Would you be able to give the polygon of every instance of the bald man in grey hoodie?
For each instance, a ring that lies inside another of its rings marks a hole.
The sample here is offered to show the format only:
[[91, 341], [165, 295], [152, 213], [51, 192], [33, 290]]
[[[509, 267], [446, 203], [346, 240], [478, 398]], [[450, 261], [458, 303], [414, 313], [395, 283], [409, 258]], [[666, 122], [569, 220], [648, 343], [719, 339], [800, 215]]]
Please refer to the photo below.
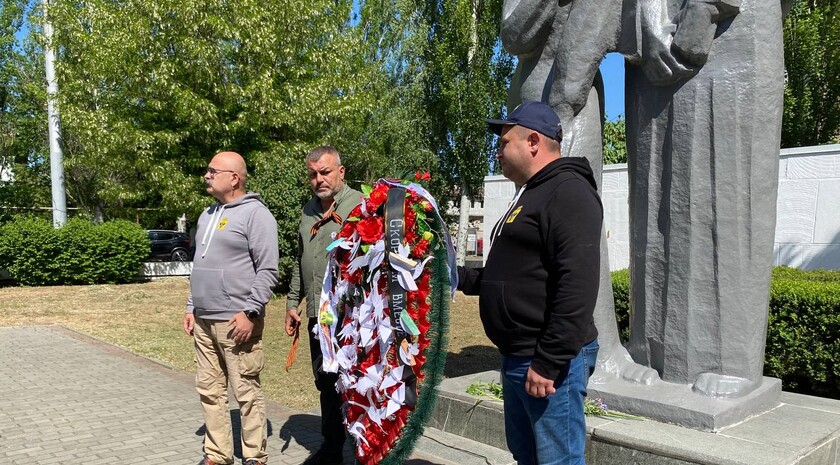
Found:
[[235, 152], [221, 152], [213, 157], [204, 176], [208, 191], [217, 201], [202, 213], [198, 221], [197, 244], [190, 281], [191, 288], [183, 323], [183, 330], [194, 337], [197, 363], [196, 386], [199, 393], [206, 426], [203, 465], [234, 464], [234, 448], [227, 394], [229, 385], [233, 388], [241, 418], [241, 447], [244, 465], [264, 465], [267, 459], [266, 440], [265, 402], [261, 388], [260, 373], [264, 364], [262, 341], [265, 307], [278, 280], [278, 237], [276, 220], [257, 194], [246, 191], [247, 170], [243, 158]]

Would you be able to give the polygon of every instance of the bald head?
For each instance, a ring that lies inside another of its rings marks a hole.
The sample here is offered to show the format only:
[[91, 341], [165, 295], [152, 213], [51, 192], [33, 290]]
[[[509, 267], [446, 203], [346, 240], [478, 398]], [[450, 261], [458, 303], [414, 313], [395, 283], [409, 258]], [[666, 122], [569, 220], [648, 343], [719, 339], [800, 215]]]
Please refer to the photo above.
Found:
[[224, 169], [228, 169], [236, 172], [239, 176], [244, 184], [245, 180], [247, 177], [247, 167], [244, 158], [238, 153], [230, 151], [224, 151], [216, 154], [211, 161], [211, 165], [215, 167], [217, 162], [225, 167]]
[[225, 151], [216, 154], [211, 160], [204, 177], [207, 188], [207, 192], [214, 196], [221, 203], [227, 203], [240, 197], [246, 193], [245, 187], [247, 176], [247, 171], [246, 164], [242, 156], [235, 152]]

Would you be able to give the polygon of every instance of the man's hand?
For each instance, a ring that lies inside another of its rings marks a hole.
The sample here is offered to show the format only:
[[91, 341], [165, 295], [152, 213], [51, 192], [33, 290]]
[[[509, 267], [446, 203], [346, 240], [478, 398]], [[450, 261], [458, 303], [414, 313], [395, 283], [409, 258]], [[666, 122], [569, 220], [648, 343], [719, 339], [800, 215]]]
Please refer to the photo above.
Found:
[[287, 310], [285, 316], [285, 330], [288, 336], [293, 336], [296, 328], [300, 325], [301, 319], [296, 308], [292, 308]]
[[195, 317], [193, 313], [185, 313], [183, 321], [183, 329], [187, 335], [193, 336], [195, 323]]
[[551, 394], [555, 393], [554, 380], [544, 377], [534, 371], [533, 368], [529, 367], [526, 377], [526, 381], [525, 388], [527, 393], [532, 396], [538, 398], [543, 398]]
[[244, 311], [236, 314], [226, 323], [231, 329], [228, 337], [237, 343], [242, 343], [248, 341], [250, 338], [255, 324], [247, 317]]

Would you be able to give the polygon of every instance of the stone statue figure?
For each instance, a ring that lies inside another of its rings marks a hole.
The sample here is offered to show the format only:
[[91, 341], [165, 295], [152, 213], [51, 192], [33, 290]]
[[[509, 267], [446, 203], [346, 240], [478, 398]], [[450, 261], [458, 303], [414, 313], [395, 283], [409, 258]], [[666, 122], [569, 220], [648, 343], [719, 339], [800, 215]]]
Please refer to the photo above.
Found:
[[[508, 108], [512, 109], [522, 101], [548, 101], [560, 117], [563, 130], [562, 153], [564, 157], [585, 157], [589, 161], [600, 191], [603, 151], [602, 133], [603, 115], [603, 84], [597, 67], [606, 52], [615, 48], [620, 28], [622, 0], [505, 0], [504, 5], [501, 32], [503, 46], [509, 52], [518, 56], [518, 65], [511, 84], [508, 99]], [[595, 322], [599, 332], [600, 349], [596, 371], [589, 383], [597, 383], [618, 377], [648, 385], [658, 379], [657, 373], [650, 368], [634, 363], [627, 351], [621, 344], [617, 329], [610, 276], [606, 235], [602, 235], [601, 248], [601, 283], [595, 310]]]
[[628, 347], [635, 361], [654, 368], [664, 381], [692, 385], [693, 391], [715, 397], [742, 397], [761, 385], [774, 236], [783, 91], [782, 5], [779, 0], [661, 0], [657, 0], [638, 12], [642, 61], [626, 68], [627, 137], [630, 190], [630, 221], [631, 339]]

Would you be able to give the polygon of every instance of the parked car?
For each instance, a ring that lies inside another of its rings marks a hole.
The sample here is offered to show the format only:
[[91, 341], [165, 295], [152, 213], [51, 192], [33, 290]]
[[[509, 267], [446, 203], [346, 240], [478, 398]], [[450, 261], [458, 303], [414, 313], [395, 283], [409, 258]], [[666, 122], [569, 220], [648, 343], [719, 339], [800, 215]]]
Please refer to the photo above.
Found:
[[147, 234], [150, 241], [151, 249], [150, 258], [174, 261], [189, 261], [193, 258], [189, 234], [170, 230], [148, 230]]

